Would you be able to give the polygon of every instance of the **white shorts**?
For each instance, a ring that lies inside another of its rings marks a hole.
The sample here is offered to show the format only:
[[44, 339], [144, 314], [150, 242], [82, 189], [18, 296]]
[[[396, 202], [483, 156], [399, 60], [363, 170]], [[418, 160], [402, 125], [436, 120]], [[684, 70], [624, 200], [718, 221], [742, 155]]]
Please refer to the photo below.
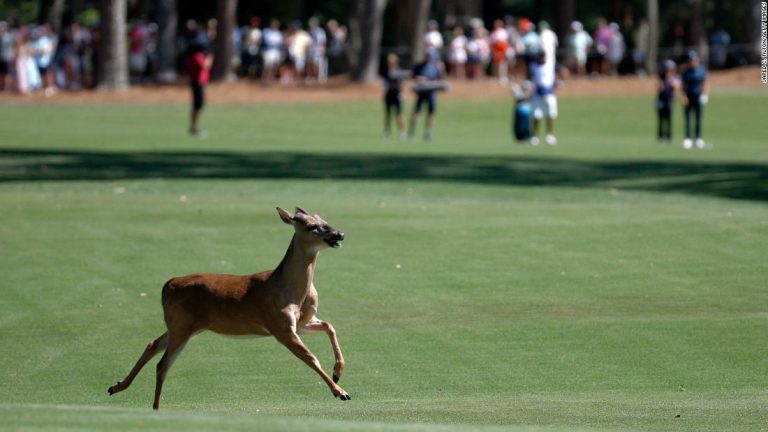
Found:
[[556, 119], [558, 114], [557, 107], [557, 97], [553, 94], [543, 95], [545, 96], [534, 95], [532, 99], [533, 113], [533, 117], [536, 119], [540, 119], [546, 116], [547, 118]]
[[263, 52], [263, 58], [265, 65], [270, 66], [274, 66], [280, 64], [282, 58], [280, 50], [274, 49], [268, 49]]

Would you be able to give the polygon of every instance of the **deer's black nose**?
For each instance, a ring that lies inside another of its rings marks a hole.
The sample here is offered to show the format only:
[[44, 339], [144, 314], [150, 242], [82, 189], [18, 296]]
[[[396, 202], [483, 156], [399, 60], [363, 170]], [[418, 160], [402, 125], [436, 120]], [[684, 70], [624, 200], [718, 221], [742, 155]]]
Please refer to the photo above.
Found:
[[340, 241], [343, 240], [344, 240], [344, 233], [342, 232], [337, 232], [335, 238]]

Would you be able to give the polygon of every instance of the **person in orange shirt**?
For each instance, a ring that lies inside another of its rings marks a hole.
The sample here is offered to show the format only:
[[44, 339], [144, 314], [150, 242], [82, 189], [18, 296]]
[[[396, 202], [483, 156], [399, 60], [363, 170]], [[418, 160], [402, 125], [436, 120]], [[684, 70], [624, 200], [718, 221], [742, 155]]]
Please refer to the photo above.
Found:
[[490, 36], [491, 47], [492, 51], [492, 73], [502, 84], [506, 84], [508, 80], [507, 73], [507, 54], [509, 46], [509, 34], [506, 29], [505, 24], [502, 20], [498, 19], [494, 21], [494, 29]]

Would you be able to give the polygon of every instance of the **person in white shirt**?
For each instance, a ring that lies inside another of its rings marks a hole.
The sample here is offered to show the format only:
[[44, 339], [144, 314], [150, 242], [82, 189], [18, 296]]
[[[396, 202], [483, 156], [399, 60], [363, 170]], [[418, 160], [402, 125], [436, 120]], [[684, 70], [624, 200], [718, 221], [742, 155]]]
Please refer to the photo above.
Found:
[[468, 57], [467, 50], [468, 39], [464, 34], [463, 28], [459, 26], [456, 26], [453, 31], [453, 38], [450, 43], [449, 48], [448, 60], [451, 76], [455, 78], [465, 78], [466, 66]]
[[556, 62], [556, 52], [558, 45], [558, 38], [554, 31], [551, 30], [550, 24], [546, 21], [540, 21], [539, 24], [540, 46], [545, 55], [545, 63], [554, 66]]
[[538, 130], [538, 126], [542, 119], [546, 117], [546, 130], [545, 141], [550, 145], [555, 145], [557, 140], [554, 134], [554, 127], [555, 121], [558, 115], [557, 106], [557, 100], [555, 95], [556, 77], [556, 64], [546, 62], [546, 55], [542, 50], [534, 59], [531, 63], [530, 68], [530, 76], [535, 88], [532, 99], [533, 113], [533, 125], [532, 136], [529, 142], [533, 145], [539, 145]]
[[575, 74], [580, 75], [584, 75], [586, 71], [587, 55], [588, 51], [593, 44], [593, 40], [589, 33], [584, 30], [582, 23], [578, 21], [574, 21], [571, 25], [571, 33], [568, 37], [569, 61], [571, 67]]
[[311, 43], [308, 50], [307, 79], [317, 79], [318, 82], [325, 82], [327, 78], [327, 63], [326, 54], [327, 38], [326, 33], [320, 25], [317, 17], [311, 17], [308, 22], [308, 28], [311, 39]]
[[250, 19], [250, 26], [246, 27], [243, 33], [243, 40], [241, 59], [242, 68], [244, 75], [249, 76], [255, 75], [262, 39], [262, 32], [260, 28], [261, 21], [260, 17], [255, 16]]
[[439, 26], [436, 20], [429, 20], [427, 28], [427, 32], [425, 35], [423, 40], [425, 49], [428, 52], [435, 52], [439, 56], [444, 44], [443, 38], [439, 31]]
[[54, 72], [52, 66], [52, 61], [56, 46], [56, 40], [49, 25], [39, 26], [33, 30], [33, 39], [30, 45], [32, 55], [41, 77], [45, 95], [48, 96], [55, 92], [54, 81]]
[[276, 19], [272, 19], [268, 28], [265, 28], [262, 33], [263, 47], [262, 54], [264, 67], [262, 73], [262, 81], [267, 83], [275, 79], [278, 68], [282, 60], [282, 52], [284, 40], [280, 27], [280, 22]]

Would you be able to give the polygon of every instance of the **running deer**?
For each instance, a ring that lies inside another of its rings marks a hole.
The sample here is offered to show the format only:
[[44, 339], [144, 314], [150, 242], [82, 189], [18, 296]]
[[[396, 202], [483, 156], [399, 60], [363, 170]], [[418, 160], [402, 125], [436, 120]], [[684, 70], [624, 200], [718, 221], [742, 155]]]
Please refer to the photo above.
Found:
[[[218, 274], [195, 274], [173, 278], [166, 283], [162, 290], [162, 304], [167, 331], [149, 343], [133, 368], [125, 378], [107, 390], [110, 395], [127, 389], [145, 364], [161, 351], [166, 350], [157, 365], [155, 394], [153, 408], [158, 409], [164, 380], [169, 369], [191, 337], [206, 330], [225, 335], [246, 335], [273, 336], [319, 375], [326, 383], [334, 396], [346, 401], [352, 398], [337, 383], [344, 372], [345, 364], [333, 325], [317, 318], [318, 296], [313, 280], [319, 250], [327, 247], [338, 248], [345, 234], [331, 227], [318, 215], [311, 215], [298, 206], [294, 215], [278, 206], [278, 215], [287, 224], [293, 226], [295, 232], [285, 255], [276, 269], [245, 276]], [[325, 332], [330, 339], [335, 357], [332, 379], [322, 368], [317, 358], [304, 344], [299, 336], [299, 332]]]

